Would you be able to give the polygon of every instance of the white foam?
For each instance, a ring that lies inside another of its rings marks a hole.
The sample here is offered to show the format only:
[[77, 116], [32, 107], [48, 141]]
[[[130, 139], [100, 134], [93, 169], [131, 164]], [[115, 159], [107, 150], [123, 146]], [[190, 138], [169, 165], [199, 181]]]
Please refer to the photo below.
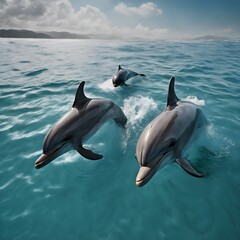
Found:
[[70, 163], [77, 162], [79, 159], [79, 155], [71, 151], [68, 152], [57, 158], [56, 161], [53, 162], [54, 165], [61, 165]]
[[204, 106], [205, 104], [205, 100], [198, 99], [196, 96], [188, 96], [184, 99], [181, 100], [185, 101], [190, 102], [195, 104], [199, 106]]
[[107, 79], [107, 80], [103, 82], [98, 84], [98, 86], [101, 90], [106, 91], [114, 91], [115, 88], [114, 87], [112, 83], [112, 80], [111, 79]]

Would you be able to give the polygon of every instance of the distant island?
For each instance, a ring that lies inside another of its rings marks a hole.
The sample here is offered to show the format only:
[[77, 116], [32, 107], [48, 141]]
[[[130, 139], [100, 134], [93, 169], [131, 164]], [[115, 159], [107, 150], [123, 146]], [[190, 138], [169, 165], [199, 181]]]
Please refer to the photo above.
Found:
[[33, 38], [52, 39], [90, 39], [89, 35], [71, 33], [67, 32], [57, 32], [53, 31], [49, 32], [38, 32], [27, 30], [6, 29], [5, 29], [0, 29], [0, 37], [3, 38]]
[[225, 37], [221, 36], [211, 35], [202, 35], [204, 36], [200, 36], [192, 38], [191, 40], [204, 40], [215, 41], [213, 40], [219, 41], [230, 40], [230, 38]]
[[[46, 32], [42, 31], [39, 32], [28, 30], [6, 29], [0, 29], [0, 38], [22, 38], [53, 39], [113, 39], [119, 39], [138, 40], [142, 40], [141, 38], [133, 37], [129, 38], [125, 38], [121, 36], [112, 34], [81, 34], [66, 32], [62, 32], [50, 31]], [[198, 40], [213, 41], [224, 41], [233, 40], [230, 38], [221, 36], [213, 35], [202, 35], [204, 36], [199, 36], [191, 38], [181, 39], [183, 40], [194, 41]]]

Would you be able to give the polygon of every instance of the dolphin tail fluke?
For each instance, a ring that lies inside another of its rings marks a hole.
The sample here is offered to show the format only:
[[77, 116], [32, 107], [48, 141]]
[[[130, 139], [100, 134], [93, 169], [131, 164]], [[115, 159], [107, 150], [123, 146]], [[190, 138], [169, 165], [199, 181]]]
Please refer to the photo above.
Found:
[[195, 177], [202, 178], [200, 177], [204, 177], [204, 174], [203, 174], [199, 172], [191, 166], [190, 162], [187, 159], [183, 158], [177, 158], [176, 161], [186, 172]]
[[88, 149], [87, 149], [82, 146], [75, 146], [75, 148], [78, 152], [81, 155], [86, 158], [90, 160], [98, 160], [102, 158], [103, 156], [104, 155], [97, 154]]

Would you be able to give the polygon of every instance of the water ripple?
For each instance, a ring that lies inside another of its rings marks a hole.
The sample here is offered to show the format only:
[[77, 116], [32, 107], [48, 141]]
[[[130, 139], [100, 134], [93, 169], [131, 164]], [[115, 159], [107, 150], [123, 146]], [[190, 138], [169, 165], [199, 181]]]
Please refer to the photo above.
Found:
[[44, 69], [38, 69], [40, 70], [31, 71], [23, 74], [27, 77], [32, 77], [40, 74], [48, 70], [47, 68], [42, 68]]

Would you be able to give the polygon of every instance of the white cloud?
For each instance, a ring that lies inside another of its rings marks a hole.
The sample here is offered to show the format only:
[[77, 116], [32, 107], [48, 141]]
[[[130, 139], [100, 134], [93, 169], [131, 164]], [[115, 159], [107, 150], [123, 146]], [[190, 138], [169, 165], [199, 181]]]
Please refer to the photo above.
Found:
[[127, 6], [122, 2], [117, 5], [116, 5], [114, 9], [115, 11], [120, 13], [124, 15], [134, 15], [132, 14], [143, 16], [148, 16], [154, 14], [162, 14], [162, 9], [159, 9], [155, 3], [149, 2], [142, 4], [138, 7], [129, 7]]
[[[168, 34], [167, 29], [152, 29], [139, 23], [134, 27], [117, 27], [112, 25], [106, 15], [99, 9], [89, 5], [82, 7], [77, 11], [76, 11], [68, 0], [34, 0], [36, 1], [28, 0], [0, 0], [1, 5], [0, 12], [0, 28], [13, 28], [26, 29], [38, 31], [65, 31], [84, 34], [106, 34], [109, 36], [113, 35], [122, 38], [132, 38], [136, 37], [138, 38], [159, 39], [166, 38]], [[144, 16], [152, 13], [156, 13], [160, 14], [161, 11], [152, 3], [141, 4], [141, 7], [130, 9], [137, 14]]]
[[33, 1], [29, 0], [5, 0], [1, 9], [0, 10], [0, 27], [4, 28], [24, 28], [36, 30], [60, 30], [87, 33], [91, 32], [100, 33], [108, 30], [109, 24], [106, 16], [99, 9], [89, 5], [82, 7], [77, 11], [72, 7], [71, 3], [67, 0], [37, 0]]

